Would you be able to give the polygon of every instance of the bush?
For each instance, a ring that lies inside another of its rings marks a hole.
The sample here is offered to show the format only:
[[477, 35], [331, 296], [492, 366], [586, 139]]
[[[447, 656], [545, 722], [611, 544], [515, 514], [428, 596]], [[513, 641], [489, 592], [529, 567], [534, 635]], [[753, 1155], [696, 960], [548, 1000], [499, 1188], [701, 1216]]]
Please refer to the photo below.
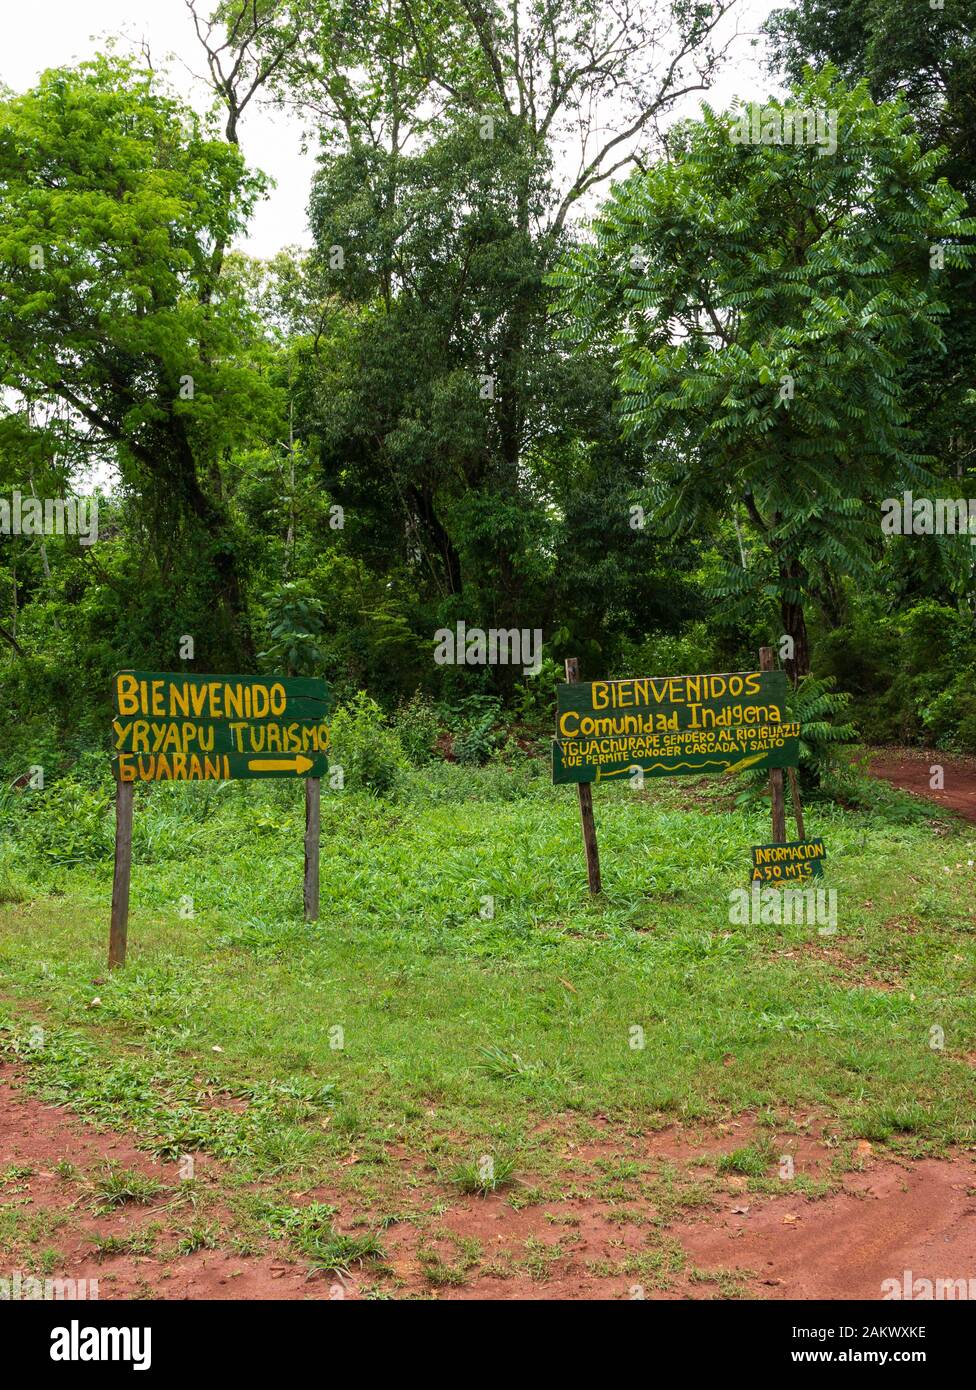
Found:
[[557, 686], [565, 680], [564, 668], [547, 656], [538, 674], [525, 676], [523, 680], [515, 686], [512, 696], [512, 710], [516, 720], [533, 728], [540, 728], [550, 731], [554, 728], [556, 715], [556, 700]]
[[458, 702], [454, 707], [448, 722], [452, 735], [452, 743], [455, 760], [463, 765], [474, 766], [485, 763], [495, 750], [499, 741], [496, 728], [502, 717], [501, 701], [497, 697], [479, 694], [470, 696]]
[[19, 861], [12, 845], [0, 843], [0, 904], [25, 902], [30, 896], [29, 888], [19, 872]]
[[[798, 780], [806, 792], [818, 791], [824, 783], [836, 779], [846, 768], [839, 754], [842, 748], [853, 743], [857, 736], [855, 726], [848, 722], [836, 722], [849, 712], [850, 697], [845, 693], [835, 691], [833, 678], [821, 680], [809, 675], [800, 681], [796, 689], [788, 688], [786, 719], [800, 723], [800, 734]], [[737, 797], [738, 804], [746, 804], [764, 794], [769, 778], [769, 770], [754, 770], [743, 774], [746, 789]]]
[[976, 666], [971, 666], [958, 672], [954, 679], [920, 711], [921, 720], [926, 732], [938, 747], [966, 753], [976, 753]]
[[361, 691], [346, 705], [335, 712], [331, 727], [330, 764], [342, 766], [345, 786], [355, 790], [368, 790], [384, 796], [393, 791], [402, 772], [409, 764], [403, 747], [394, 730], [390, 728], [379, 705]]
[[409, 701], [399, 706], [393, 719], [393, 729], [411, 765], [415, 768], [420, 768], [430, 763], [434, 757], [436, 740], [440, 731], [440, 722], [432, 704], [421, 692], [416, 692]]
[[853, 743], [857, 737], [857, 730], [851, 722], [838, 722], [850, 711], [850, 695], [834, 690], [834, 680], [806, 676], [795, 689], [788, 692], [788, 717], [801, 725], [799, 777], [810, 786], [818, 786], [823, 778], [840, 765], [839, 753], [842, 747]]
[[23, 792], [20, 801], [20, 833], [32, 856], [53, 865], [68, 866], [100, 862], [112, 856], [114, 848], [114, 831], [110, 797], [105, 792], [78, 784], [64, 777], [45, 792]]
[[976, 751], [976, 640], [969, 615], [926, 598], [895, 617], [859, 612], [850, 624], [819, 637], [814, 645], [816, 674], [835, 678], [852, 695], [851, 714], [867, 743], [928, 743], [965, 752]]

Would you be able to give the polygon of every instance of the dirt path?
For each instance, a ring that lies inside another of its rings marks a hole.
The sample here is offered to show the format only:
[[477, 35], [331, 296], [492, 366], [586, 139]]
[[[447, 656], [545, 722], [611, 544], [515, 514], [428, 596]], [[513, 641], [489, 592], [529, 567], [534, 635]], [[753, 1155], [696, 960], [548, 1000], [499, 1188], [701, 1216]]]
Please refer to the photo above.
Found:
[[[976, 822], [976, 758], [956, 757], [934, 750], [923, 750], [912, 748], [885, 748], [871, 751], [870, 773], [905, 791], [932, 801], [957, 812], [969, 821]], [[933, 769], [943, 768], [942, 789], [934, 789], [931, 785]]]
[[[177, 1164], [156, 1162], [124, 1136], [96, 1132], [64, 1109], [45, 1105], [22, 1091], [11, 1067], [4, 1067], [0, 1090], [0, 1272], [98, 1281], [98, 1298], [229, 1299], [319, 1299], [372, 1296], [481, 1299], [881, 1298], [886, 1278], [976, 1279], [976, 1168], [972, 1155], [907, 1163], [880, 1156], [863, 1142], [837, 1180], [838, 1144], [827, 1128], [811, 1116], [771, 1137], [748, 1116], [705, 1134], [675, 1128], [639, 1136], [610, 1130], [597, 1142], [565, 1149], [567, 1195], [557, 1201], [537, 1200], [517, 1189], [482, 1198], [460, 1198], [427, 1179], [418, 1194], [416, 1216], [383, 1230], [383, 1265], [311, 1277], [299, 1256], [269, 1240], [241, 1246], [221, 1194], [224, 1186], [218, 1165], [201, 1159], [194, 1174], [201, 1199], [199, 1213], [173, 1198], [181, 1190]], [[163, 1189], [146, 1205], [124, 1204], [104, 1215], [91, 1210], [91, 1182], [108, 1162], [159, 1180]], [[773, 1160], [762, 1192], [744, 1176], [721, 1170], [720, 1158], [760, 1137], [773, 1138]], [[776, 1191], [780, 1155], [789, 1155], [799, 1179], [835, 1185], [826, 1195], [805, 1195], [786, 1182]], [[310, 1200], [335, 1202], [338, 1228], [354, 1231], [356, 1214], [343, 1197], [320, 1190], [291, 1194], [297, 1205]], [[194, 1224], [210, 1231], [213, 1248], [181, 1248]], [[642, 1188], [632, 1177], [638, 1170], [658, 1186]], [[552, 1144], [567, 1146], [558, 1126], [552, 1127]], [[143, 1253], [126, 1248], [142, 1236]], [[608, 1191], [607, 1174], [622, 1178]], [[96, 1252], [114, 1237], [114, 1248]]]

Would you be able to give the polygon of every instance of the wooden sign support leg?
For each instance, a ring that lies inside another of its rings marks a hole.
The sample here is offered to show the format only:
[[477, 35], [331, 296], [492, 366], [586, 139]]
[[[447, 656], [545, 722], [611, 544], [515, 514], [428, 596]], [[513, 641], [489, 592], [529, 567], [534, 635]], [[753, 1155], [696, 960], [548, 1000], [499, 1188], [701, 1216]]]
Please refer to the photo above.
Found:
[[[770, 772], [770, 790], [772, 809], [772, 835], [774, 843], [785, 843], [787, 839], [785, 799], [783, 769], [774, 767]], [[775, 668], [772, 648], [765, 646], [760, 648], [760, 670], [771, 671]]]
[[797, 827], [798, 839], [806, 840], [803, 814], [798, 784], [797, 769], [790, 767], [788, 771], [795, 818]]
[[317, 921], [319, 916], [320, 804], [320, 778], [308, 778], [306, 782], [306, 812], [304, 850], [304, 917], [307, 922]]
[[117, 785], [116, 802], [116, 834], [112, 905], [108, 965], [110, 969], [123, 966], [126, 958], [128, 917], [132, 853], [133, 783], [119, 781]]
[[[589, 783], [577, 783], [583, 840], [586, 859], [589, 888], [592, 895], [599, 895], [602, 890], [599, 857], [592, 803], [592, 789]], [[569, 684], [579, 683], [579, 663], [577, 658], [567, 658], [565, 663], [566, 679]]]

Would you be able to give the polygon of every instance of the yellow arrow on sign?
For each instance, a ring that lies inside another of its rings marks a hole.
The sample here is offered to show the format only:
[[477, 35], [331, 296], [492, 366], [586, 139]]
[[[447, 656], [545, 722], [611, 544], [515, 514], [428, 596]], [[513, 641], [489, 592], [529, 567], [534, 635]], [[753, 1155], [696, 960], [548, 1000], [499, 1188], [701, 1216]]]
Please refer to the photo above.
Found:
[[292, 771], [299, 775], [313, 767], [313, 761], [306, 757], [299, 755], [292, 759], [249, 759], [248, 766], [250, 770], [271, 772], [276, 771]]

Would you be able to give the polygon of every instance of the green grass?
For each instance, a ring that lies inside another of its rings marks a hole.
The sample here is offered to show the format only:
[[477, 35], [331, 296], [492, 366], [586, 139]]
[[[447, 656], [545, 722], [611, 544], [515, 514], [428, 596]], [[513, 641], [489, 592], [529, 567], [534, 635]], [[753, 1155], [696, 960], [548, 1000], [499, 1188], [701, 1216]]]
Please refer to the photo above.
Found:
[[461, 1193], [484, 1196], [497, 1191], [510, 1184], [514, 1176], [516, 1165], [514, 1159], [504, 1158], [496, 1158], [490, 1155], [484, 1155], [475, 1162], [463, 1163], [456, 1166], [449, 1175], [449, 1180]]
[[272, 1235], [286, 1238], [307, 1263], [310, 1272], [330, 1272], [348, 1274], [352, 1266], [382, 1260], [384, 1252], [379, 1236], [373, 1231], [356, 1234], [338, 1232], [333, 1224], [334, 1207], [314, 1202], [297, 1208], [284, 1206], [269, 1209], [266, 1214], [267, 1227]]
[[763, 1177], [773, 1160], [773, 1144], [767, 1137], [753, 1144], [740, 1148], [732, 1152], [721, 1156], [717, 1164], [717, 1172], [722, 1173], [730, 1173], [752, 1177]]
[[100, 1235], [95, 1233], [91, 1238], [91, 1252], [96, 1260], [100, 1263], [109, 1258], [120, 1255], [148, 1256], [155, 1252], [158, 1228], [154, 1226], [122, 1235], [116, 1234]]
[[[769, 841], [768, 819], [760, 809], [734, 809], [717, 783], [649, 782], [645, 793], [601, 786], [595, 795], [605, 892], [598, 902], [588, 898], [574, 791], [549, 786], [539, 769], [437, 767], [408, 779], [395, 801], [346, 792], [323, 797], [321, 922], [301, 921], [302, 809], [299, 787], [269, 784], [158, 788], [137, 796], [128, 966], [109, 975], [104, 967], [111, 882], [110, 811], [102, 789], [78, 789], [61, 805], [57, 786], [13, 805], [0, 858], [19, 892], [0, 904], [0, 972], [7, 1016], [0, 1045], [17, 1052], [34, 1089], [104, 1125], [132, 1130], [146, 1148], [167, 1158], [208, 1151], [226, 1162], [231, 1182], [340, 1187], [377, 1214], [410, 1209], [425, 1182], [475, 1192], [479, 1155], [505, 1156], [522, 1189], [566, 1190], [574, 1180], [542, 1120], [572, 1132], [598, 1114], [631, 1133], [677, 1120], [704, 1124], [745, 1110], [822, 1112], [845, 1135], [919, 1152], [976, 1139], [970, 1057], [976, 1053], [975, 833], [877, 788], [871, 812], [809, 806], [806, 829], [827, 841], [826, 885], [839, 892], [838, 932], [824, 939], [813, 926], [730, 925], [728, 892], [747, 884], [750, 845]], [[361, 1256], [324, 1228], [297, 1245], [318, 1267], [340, 1269]], [[934, 1025], [945, 1033], [941, 1051], [929, 1046]]]
[[128, 1204], [139, 1205], [150, 1205], [162, 1191], [162, 1184], [155, 1178], [110, 1163], [89, 1179], [91, 1209], [97, 1213], [104, 1213]]

